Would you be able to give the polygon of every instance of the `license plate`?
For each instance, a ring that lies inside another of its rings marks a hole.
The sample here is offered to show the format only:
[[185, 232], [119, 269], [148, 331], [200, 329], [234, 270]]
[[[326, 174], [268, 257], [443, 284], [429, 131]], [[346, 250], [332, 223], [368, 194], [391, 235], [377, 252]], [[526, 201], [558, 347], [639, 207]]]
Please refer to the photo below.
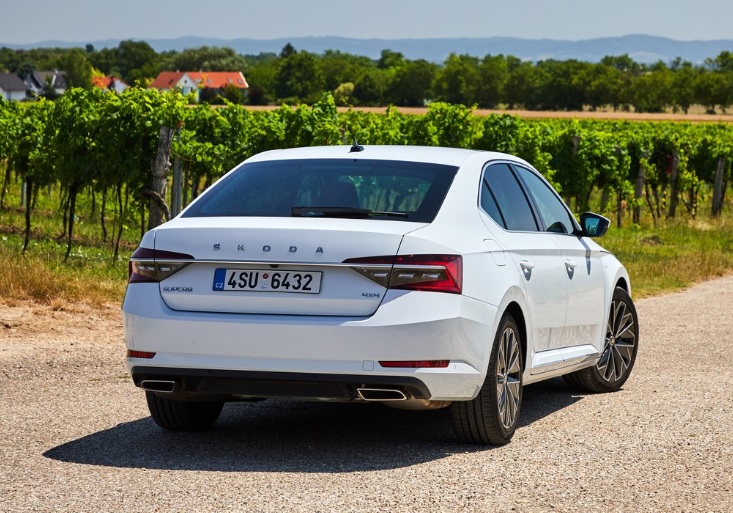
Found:
[[319, 294], [321, 285], [322, 272], [257, 270], [216, 268], [213, 285], [213, 291], [244, 291]]

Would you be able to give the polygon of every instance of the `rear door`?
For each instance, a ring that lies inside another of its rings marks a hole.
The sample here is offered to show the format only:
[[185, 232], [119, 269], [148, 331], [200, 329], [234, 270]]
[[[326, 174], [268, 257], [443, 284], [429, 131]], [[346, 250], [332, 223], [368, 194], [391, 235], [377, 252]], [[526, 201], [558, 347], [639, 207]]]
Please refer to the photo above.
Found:
[[529, 201], [509, 165], [505, 163], [490, 164], [485, 170], [482, 181], [481, 207], [505, 232], [501, 234], [501, 240], [508, 250], [524, 285], [533, 327], [532, 340], [534, 351], [539, 352], [558, 347], [562, 344], [567, 304], [567, 283], [560, 250], [553, 240], [551, 234], [541, 232]]

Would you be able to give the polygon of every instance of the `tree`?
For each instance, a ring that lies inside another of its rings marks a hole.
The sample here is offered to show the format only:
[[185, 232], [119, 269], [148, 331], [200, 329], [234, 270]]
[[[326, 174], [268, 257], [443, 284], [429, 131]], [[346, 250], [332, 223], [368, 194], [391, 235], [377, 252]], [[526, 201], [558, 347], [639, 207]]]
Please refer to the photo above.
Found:
[[495, 56], [487, 55], [481, 61], [479, 65], [479, 84], [477, 90], [477, 102], [480, 107], [487, 108], [496, 108], [503, 100], [505, 87], [509, 77], [509, 69], [507, 59], [502, 55]]
[[375, 68], [374, 62], [367, 57], [353, 55], [332, 50], [326, 50], [320, 58], [320, 65], [323, 71], [325, 78], [325, 86], [326, 90], [333, 91], [341, 84], [349, 82], [356, 83], [370, 70]]
[[249, 66], [246, 76], [249, 87], [247, 97], [247, 103], [254, 105], [265, 105], [275, 100], [274, 96], [275, 92], [278, 61], [278, 57], [272, 53], [264, 53], [256, 56], [250, 55], [245, 57]]
[[[155, 51], [147, 42], [139, 41], [126, 40], [120, 42], [115, 53], [116, 68], [119, 72], [125, 81], [131, 84], [156, 76], [158, 72], [158, 55]], [[95, 67], [103, 69], [95, 64]]]
[[178, 70], [185, 71], [240, 71], [244, 73], [247, 68], [246, 60], [242, 56], [237, 54], [232, 48], [220, 47], [210, 47], [204, 46], [197, 48], [184, 50], [173, 58], [173, 67]]
[[386, 92], [390, 82], [390, 74], [389, 70], [381, 69], [375, 69], [366, 73], [360, 81], [356, 82], [354, 87], [353, 96], [355, 103], [366, 106], [373, 106], [384, 105], [386, 102]]
[[611, 104], [616, 111], [621, 102], [621, 91], [623, 87], [623, 80], [622, 76], [623, 72], [614, 67], [607, 64], [596, 64], [586, 70], [587, 76], [587, 88], [585, 92], [587, 103], [593, 111], [602, 106]]
[[436, 78], [438, 71], [438, 66], [423, 59], [419, 59], [414, 61], [408, 61], [396, 70], [387, 90], [387, 99], [389, 103], [400, 106], [416, 107], [425, 105], [426, 101], [433, 97], [432, 86]]
[[462, 55], [450, 54], [446, 60], [441, 71], [437, 75], [433, 87], [438, 101], [469, 106], [477, 102], [480, 77], [478, 69], [478, 59], [468, 55]]
[[397, 68], [403, 65], [405, 60], [403, 54], [399, 52], [395, 52], [387, 49], [381, 51], [380, 59], [378, 60], [377, 67], [380, 69], [390, 69]]
[[686, 115], [690, 107], [695, 101], [695, 82], [699, 71], [694, 69], [690, 62], [682, 63], [674, 70], [671, 88], [672, 97], [671, 99], [675, 109], [680, 108]]
[[632, 103], [637, 112], [663, 112], [667, 106], [672, 104], [672, 84], [673, 78], [672, 73], [668, 67], [662, 62], [657, 62], [651, 69], [635, 79], [632, 88], [633, 99]]
[[535, 66], [530, 62], [523, 62], [511, 71], [509, 77], [506, 87], [506, 100], [510, 108], [517, 106], [522, 106], [527, 109], [532, 110], [536, 110], [542, 108], [543, 104], [542, 92], [545, 86], [549, 81], [550, 77], [546, 69]]
[[325, 85], [325, 78], [319, 62], [315, 55], [305, 51], [295, 52], [281, 60], [276, 76], [276, 94], [281, 99], [290, 99], [298, 101], [313, 101], [323, 92]]
[[68, 87], [79, 87], [87, 89], [92, 87], [91, 81], [92, 75], [92, 66], [87, 59], [86, 55], [82, 49], [74, 48], [68, 52], [63, 61], [63, 68], [65, 71]]

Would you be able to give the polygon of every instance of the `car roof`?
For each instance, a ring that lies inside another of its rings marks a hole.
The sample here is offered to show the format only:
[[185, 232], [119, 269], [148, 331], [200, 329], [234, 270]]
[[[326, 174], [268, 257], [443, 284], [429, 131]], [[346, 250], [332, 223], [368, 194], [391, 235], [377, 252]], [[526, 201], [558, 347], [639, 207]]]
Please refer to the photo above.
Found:
[[256, 155], [247, 160], [247, 162], [258, 162], [301, 159], [327, 159], [350, 158], [433, 163], [460, 167], [467, 159], [480, 155], [486, 160], [505, 159], [524, 162], [520, 159], [503, 153], [443, 147], [414, 146], [400, 145], [362, 145], [363, 151], [351, 152], [352, 145], [339, 145], [337, 146], [328, 146], [306, 147], [267, 151]]

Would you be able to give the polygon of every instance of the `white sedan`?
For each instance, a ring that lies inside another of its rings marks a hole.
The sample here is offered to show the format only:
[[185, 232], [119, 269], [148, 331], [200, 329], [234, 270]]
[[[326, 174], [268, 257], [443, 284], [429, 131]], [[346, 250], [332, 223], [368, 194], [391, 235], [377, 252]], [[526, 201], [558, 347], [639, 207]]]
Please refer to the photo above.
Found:
[[605, 234], [609, 220], [592, 213], [582, 214], [579, 224], [551, 186], [527, 162], [506, 154], [445, 148], [397, 146], [346, 146], [314, 147], [272, 151], [253, 156], [220, 179], [174, 219], [146, 233], [130, 261], [129, 282], [123, 306], [127, 364], [135, 384], [143, 389], [154, 421], [168, 430], [200, 430], [214, 425], [225, 402], [270, 399], [377, 402], [407, 409], [451, 407], [455, 432], [461, 441], [482, 444], [506, 444], [517, 430], [523, 385], [562, 375], [574, 386], [592, 392], [617, 391], [630, 375], [638, 348], [638, 325], [627, 272], [614, 256], [590, 239]]

